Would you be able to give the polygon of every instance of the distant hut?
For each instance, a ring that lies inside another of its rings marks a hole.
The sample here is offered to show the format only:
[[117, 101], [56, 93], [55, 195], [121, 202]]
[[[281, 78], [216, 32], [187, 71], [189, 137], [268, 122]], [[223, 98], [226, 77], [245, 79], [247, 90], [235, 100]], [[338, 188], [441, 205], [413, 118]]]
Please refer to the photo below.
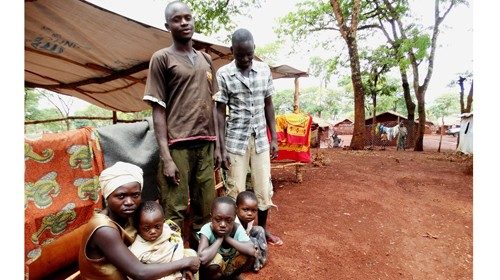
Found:
[[329, 122], [319, 117], [315, 116], [313, 116], [312, 121], [312, 130], [317, 132], [310, 134], [313, 135], [311, 141], [311, 147], [318, 147], [323, 148], [328, 147], [328, 143], [329, 137], [330, 137], [332, 132], [331, 131], [332, 124]]
[[334, 133], [335, 131], [337, 135], [352, 135], [353, 133], [353, 121], [351, 121], [351, 120], [347, 118], [342, 120], [334, 122], [333, 123], [333, 127]]

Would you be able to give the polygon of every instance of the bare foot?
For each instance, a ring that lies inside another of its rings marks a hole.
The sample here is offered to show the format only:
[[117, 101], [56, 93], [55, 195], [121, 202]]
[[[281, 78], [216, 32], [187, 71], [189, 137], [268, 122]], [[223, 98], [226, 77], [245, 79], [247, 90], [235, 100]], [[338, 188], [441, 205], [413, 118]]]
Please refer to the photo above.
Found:
[[267, 233], [266, 236], [267, 243], [273, 245], [283, 245], [283, 241], [277, 236], [270, 233]]

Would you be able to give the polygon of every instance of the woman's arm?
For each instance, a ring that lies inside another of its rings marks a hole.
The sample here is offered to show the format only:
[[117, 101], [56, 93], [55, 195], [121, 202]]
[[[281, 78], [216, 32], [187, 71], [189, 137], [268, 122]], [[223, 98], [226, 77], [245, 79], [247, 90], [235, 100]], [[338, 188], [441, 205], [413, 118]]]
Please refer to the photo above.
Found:
[[123, 242], [118, 230], [114, 228], [105, 226], [98, 229], [94, 232], [89, 241], [89, 245], [100, 250], [107, 260], [117, 268], [122, 273], [134, 279], [157, 279], [185, 269], [192, 271], [197, 271], [199, 268], [200, 262], [198, 257], [188, 257], [168, 263], [154, 264], [143, 264], [136, 258]]
[[218, 237], [215, 242], [211, 245], [209, 245], [209, 243], [208, 239], [205, 235], [201, 234], [200, 235], [200, 242], [198, 248], [198, 255], [200, 259], [202, 265], [205, 265], [211, 262], [214, 258], [217, 253], [217, 251], [221, 245], [223, 240], [223, 238], [222, 237]]

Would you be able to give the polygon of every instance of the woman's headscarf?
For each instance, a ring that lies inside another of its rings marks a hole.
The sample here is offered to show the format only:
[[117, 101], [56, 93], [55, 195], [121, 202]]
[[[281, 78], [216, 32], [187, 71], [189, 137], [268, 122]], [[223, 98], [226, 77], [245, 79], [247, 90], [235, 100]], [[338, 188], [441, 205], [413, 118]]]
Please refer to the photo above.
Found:
[[133, 164], [128, 163], [124, 162], [117, 162], [110, 167], [109, 167], [102, 171], [99, 177], [99, 182], [102, 188], [104, 197], [105, 199], [115, 190], [121, 186], [128, 183], [133, 182], [138, 182], [140, 185], [141, 191], [143, 186], [143, 172], [141, 168]]

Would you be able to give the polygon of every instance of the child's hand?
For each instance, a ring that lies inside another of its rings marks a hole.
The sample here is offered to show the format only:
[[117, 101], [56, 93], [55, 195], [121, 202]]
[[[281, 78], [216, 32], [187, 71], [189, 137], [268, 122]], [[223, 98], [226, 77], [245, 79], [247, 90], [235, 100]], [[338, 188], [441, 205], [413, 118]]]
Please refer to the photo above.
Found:
[[183, 271], [182, 274], [182, 280], [193, 280], [195, 279], [192, 272], [190, 271]]
[[200, 264], [201, 262], [199, 257], [197, 256], [195, 257], [186, 257], [182, 259], [186, 261], [186, 263], [185, 268], [190, 271], [193, 272], [195, 272], [199, 270]]

